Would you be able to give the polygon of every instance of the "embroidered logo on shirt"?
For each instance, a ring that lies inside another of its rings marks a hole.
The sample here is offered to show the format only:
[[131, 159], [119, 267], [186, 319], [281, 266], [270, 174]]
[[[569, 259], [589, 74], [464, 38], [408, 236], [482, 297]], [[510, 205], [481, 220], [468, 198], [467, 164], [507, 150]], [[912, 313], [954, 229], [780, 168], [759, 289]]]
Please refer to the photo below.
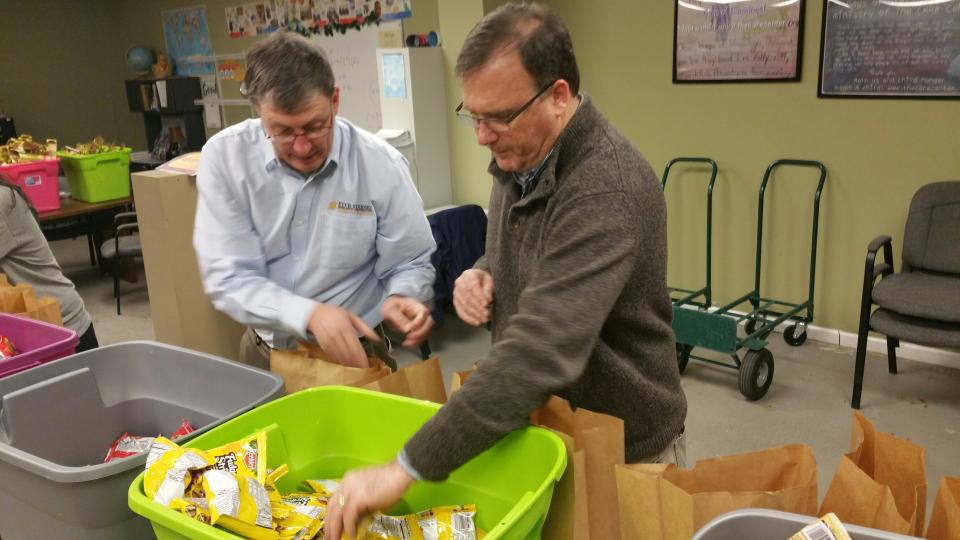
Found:
[[331, 201], [328, 205], [328, 209], [333, 212], [362, 216], [368, 216], [373, 214], [373, 209], [371, 205], [355, 203], [350, 203], [342, 201]]

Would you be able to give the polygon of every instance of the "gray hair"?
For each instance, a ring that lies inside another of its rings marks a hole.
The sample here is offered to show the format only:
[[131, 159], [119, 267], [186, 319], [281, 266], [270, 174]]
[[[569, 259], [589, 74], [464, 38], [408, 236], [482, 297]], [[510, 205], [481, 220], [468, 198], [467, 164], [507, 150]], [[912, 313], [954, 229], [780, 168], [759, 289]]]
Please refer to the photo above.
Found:
[[241, 91], [256, 106], [268, 99], [274, 107], [286, 112], [293, 112], [300, 108], [316, 91], [328, 98], [332, 97], [335, 83], [332, 69], [322, 49], [304, 37], [290, 31], [277, 31], [250, 47], [246, 53], [246, 72]]
[[531, 75], [537, 87], [542, 87], [558, 79], [563, 79], [568, 83], [573, 94], [579, 94], [580, 76], [569, 32], [561, 18], [549, 8], [539, 4], [521, 3], [508, 3], [489, 13], [481, 19], [468, 35], [457, 59], [456, 74], [461, 77], [484, 65], [495, 52], [506, 49], [516, 48], [526, 71]]

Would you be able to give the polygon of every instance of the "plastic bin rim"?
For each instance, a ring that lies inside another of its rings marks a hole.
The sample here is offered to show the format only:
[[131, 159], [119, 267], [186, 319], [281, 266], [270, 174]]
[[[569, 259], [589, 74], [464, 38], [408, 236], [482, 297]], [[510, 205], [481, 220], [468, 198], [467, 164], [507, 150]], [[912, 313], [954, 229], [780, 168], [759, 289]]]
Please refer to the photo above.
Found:
[[[59, 483], [76, 483], [93, 481], [115, 475], [145, 465], [146, 453], [109, 462], [75, 467], [59, 464], [18, 449], [8, 444], [0, 442], [0, 460], [25, 471]], [[110, 348], [124, 348], [134, 345], [161, 345], [165, 349], [178, 351], [206, 357], [217, 361], [230, 362], [246, 371], [254, 371], [261, 375], [266, 375], [274, 381], [272, 388], [257, 401], [233, 411], [214, 425], [205, 426], [184, 437], [184, 441], [188, 441], [271, 400], [273, 396], [280, 395], [283, 388], [283, 378], [273, 373], [255, 368], [214, 355], [182, 347], [149, 340], [136, 340], [101, 346], [99, 350]], [[48, 369], [64, 361], [75, 362], [78, 357], [95, 353], [99, 349], [94, 349], [52, 361], [27, 371]], [[11, 379], [21, 374], [10, 375]]]
[[116, 154], [128, 154], [132, 153], [132, 148], [124, 146], [118, 149], [107, 152], [81, 155], [70, 154], [63, 150], [58, 150], [57, 153], [58, 158], [73, 159], [78, 159], [80, 160], [94, 158]]
[[[19, 314], [0, 312], [0, 319], [16, 318], [22, 320], [27, 320], [46, 327], [49, 329], [55, 330], [61, 332], [67, 332], [78, 336], [77, 332], [64, 326], [59, 326], [54, 324], [24, 316]], [[10, 359], [13, 360], [15, 356]]]
[[[215, 536], [222, 536], [226, 538], [241, 538], [225, 531], [203, 524], [169, 508], [161, 507], [145, 496], [143, 485], [145, 472], [141, 471], [133, 481], [128, 489], [128, 505], [133, 512], [156, 524], [166, 527], [175, 524], [183, 529], [199, 533], [205, 538], [211, 536], [211, 528]], [[565, 446], [562, 440], [551, 430], [531, 425], [521, 429], [545, 433], [558, 449], [558, 460], [551, 475], [533, 491], [528, 492], [519, 499], [514, 507], [510, 509], [503, 519], [518, 511], [525, 512], [541, 497], [546, 489], [560, 480], [567, 465], [567, 458]], [[430, 406], [436, 412], [442, 405], [428, 401], [378, 392], [372, 390], [335, 385], [331, 385], [303, 390], [277, 399], [274, 403], [283, 401], [305, 393], [337, 391], [345, 391], [349, 393], [368, 394], [381, 396], [385, 395], [394, 400]], [[488, 532], [486, 538], [493, 540], [501, 539], [501, 532], [497, 529], [502, 525], [502, 521]], [[193, 447], [196, 441], [192, 438], [184, 447]], [[236, 421], [240, 416], [230, 419]], [[516, 505], [524, 505], [518, 509]], [[222, 427], [226, 422], [216, 427]]]
[[0, 168], [9, 167], [21, 167], [29, 165], [45, 164], [51, 162], [56, 162], [60, 161], [59, 150], [57, 156], [53, 157], [49, 156], [45, 156], [41, 159], [37, 160], [15, 163], [0, 164]]
[[[709, 537], [701, 535], [701, 533], [707, 534], [712, 526], [744, 516], [767, 517], [797, 522], [797, 531], [820, 518], [816, 516], [808, 516], [771, 509], [755, 508], [747, 508], [727, 512], [709, 521], [695, 533], [693, 539], [709, 540]], [[869, 528], [844, 522], [843, 525], [847, 532], [856, 537], [884, 538], [882, 540], [917, 540], [916, 537]]]

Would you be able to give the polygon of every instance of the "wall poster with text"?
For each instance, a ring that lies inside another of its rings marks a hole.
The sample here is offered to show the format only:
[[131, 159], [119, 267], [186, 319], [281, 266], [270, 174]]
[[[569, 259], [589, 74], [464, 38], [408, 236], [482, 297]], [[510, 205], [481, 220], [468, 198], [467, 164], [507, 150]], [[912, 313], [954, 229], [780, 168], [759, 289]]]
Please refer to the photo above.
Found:
[[674, 83], [703, 82], [731, 82], [800, 81], [804, 6], [804, 0], [746, 0], [735, 2], [721, 2], [702, 0], [675, 0], [674, 52], [673, 79]]

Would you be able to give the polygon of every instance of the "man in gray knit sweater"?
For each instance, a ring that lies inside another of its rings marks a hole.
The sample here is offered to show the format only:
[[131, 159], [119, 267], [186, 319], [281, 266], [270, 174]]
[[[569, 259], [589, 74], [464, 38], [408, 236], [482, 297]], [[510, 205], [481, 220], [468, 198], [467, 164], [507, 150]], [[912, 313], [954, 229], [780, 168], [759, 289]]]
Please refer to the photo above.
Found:
[[450, 401], [409, 440], [394, 463], [349, 474], [328, 509], [326, 539], [339, 538], [341, 523], [349, 533], [360, 514], [389, 506], [402, 496], [414, 479], [439, 480], [513, 430], [527, 425], [529, 415], [555, 393], [574, 405], [624, 419], [627, 462], [683, 462], [686, 400], [681, 387], [671, 323], [672, 309], [666, 285], [665, 203], [658, 179], [648, 163], [623, 135], [609, 124], [579, 88], [579, 75], [569, 35], [561, 19], [543, 6], [508, 4], [485, 16], [469, 34], [456, 64], [465, 97], [456, 114], [475, 128], [478, 143], [491, 149], [494, 183], [490, 203], [486, 256], [456, 281], [453, 301], [459, 316], [470, 325], [492, 324], [493, 350]]

